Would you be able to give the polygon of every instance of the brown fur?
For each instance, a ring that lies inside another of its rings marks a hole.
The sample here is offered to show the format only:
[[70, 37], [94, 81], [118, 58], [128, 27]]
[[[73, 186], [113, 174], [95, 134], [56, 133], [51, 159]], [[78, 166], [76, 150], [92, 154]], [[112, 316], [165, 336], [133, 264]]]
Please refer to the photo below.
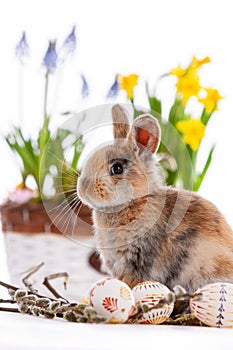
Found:
[[[87, 162], [78, 183], [78, 192], [83, 202], [93, 208], [94, 227], [100, 253], [106, 269], [111, 275], [124, 281], [132, 287], [139, 282], [147, 280], [157, 280], [171, 288], [179, 284], [191, 292], [199, 287], [211, 282], [222, 281], [233, 282], [233, 232], [218, 209], [211, 203], [195, 193], [168, 187], [163, 184], [159, 176], [158, 168], [152, 154], [157, 149], [160, 132], [157, 121], [149, 115], [144, 115], [137, 118], [129, 131], [127, 118], [124, 110], [119, 106], [114, 108], [114, 129], [115, 141], [113, 145], [106, 146], [94, 154]], [[115, 161], [119, 162], [123, 159], [123, 173], [112, 176], [111, 171]], [[121, 136], [126, 135], [123, 140], [117, 140], [116, 135]], [[116, 123], [118, 112], [121, 123]], [[123, 119], [127, 125], [123, 131]]]
[[112, 116], [114, 127], [114, 137], [115, 139], [126, 138], [127, 135], [129, 130], [129, 123], [125, 113], [124, 109], [118, 105], [114, 105], [112, 109]]

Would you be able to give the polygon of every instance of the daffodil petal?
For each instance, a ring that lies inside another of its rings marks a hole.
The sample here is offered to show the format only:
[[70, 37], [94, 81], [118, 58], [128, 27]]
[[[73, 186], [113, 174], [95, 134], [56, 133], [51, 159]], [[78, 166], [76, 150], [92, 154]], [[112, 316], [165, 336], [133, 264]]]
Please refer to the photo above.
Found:
[[196, 151], [198, 148], [201, 141], [204, 136], [205, 132], [205, 125], [198, 119], [191, 119], [189, 120], [185, 120], [177, 122], [176, 126], [178, 131], [180, 131], [184, 136], [184, 142], [190, 146], [192, 150]]

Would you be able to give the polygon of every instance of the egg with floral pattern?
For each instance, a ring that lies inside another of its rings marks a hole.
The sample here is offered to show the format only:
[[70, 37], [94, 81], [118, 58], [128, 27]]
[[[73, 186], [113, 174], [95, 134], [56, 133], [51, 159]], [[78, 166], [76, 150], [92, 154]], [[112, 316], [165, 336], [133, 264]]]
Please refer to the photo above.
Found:
[[201, 294], [200, 300], [193, 298], [190, 299], [190, 308], [192, 313], [201, 321], [205, 324], [212, 327], [225, 328], [233, 328], [233, 284], [223, 282], [221, 283], [213, 283], [202, 287], [197, 290], [194, 294], [194, 296]]
[[106, 318], [108, 323], [122, 323], [126, 322], [133, 313], [135, 309], [135, 300], [132, 291], [128, 285], [120, 280], [108, 277], [95, 283], [90, 290], [88, 297], [90, 305], [95, 309], [98, 314]]
[[[137, 310], [141, 309], [145, 305], [150, 308], [158, 304], [159, 301], [167, 295], [170, 291], [166, 286], [156, 281], [145, 281], [147, 282], [142, 282], [138, 284], [132, 289], [135, 299]], [[160, 324], [164, 322], [168, 319], [172, 312], [174, 307], [174, 303], [168, 303], [160, 308], [151, 310], [152, 311], [144, 312], [137, 322], [147, 324]]]

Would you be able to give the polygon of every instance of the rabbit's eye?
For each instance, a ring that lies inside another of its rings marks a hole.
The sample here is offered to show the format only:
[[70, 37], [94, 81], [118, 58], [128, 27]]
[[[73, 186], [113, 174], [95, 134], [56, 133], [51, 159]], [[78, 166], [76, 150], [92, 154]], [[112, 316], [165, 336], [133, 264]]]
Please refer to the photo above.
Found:
[[114, 162], [110, 168], [110, 175], [120, 175], [122, 174], [124, 170], [122, 162], [118, 161], [117, 161], [115, 162]]

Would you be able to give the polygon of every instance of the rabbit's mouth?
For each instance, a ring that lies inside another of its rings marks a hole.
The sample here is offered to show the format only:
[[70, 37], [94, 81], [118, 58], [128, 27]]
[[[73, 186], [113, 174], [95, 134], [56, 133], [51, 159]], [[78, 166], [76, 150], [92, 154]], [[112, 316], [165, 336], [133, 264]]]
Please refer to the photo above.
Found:
[[94, 199], [89, 197], [88, 194], [83, 195], [81, 191], [78, 190], [78, 195], [82, 202], [82, 203], [86, 205], [92, 209], [99, 212], [108, 213], [116, 213], [121, 211], [127, 207], [129, 205], [130, 201], [123, 202], [121, 203], [117, 202], [111, 203], [110, 201], [106, 201]]
[[77, 189], [77, 193], [79, 198], [82, 202], [84, 204], [91, 208], [91, 209], [98, 210], [99, 206], [94, 199], [90, 198], [90, 196], [88, 196], [87, 191], [79, 184], [78, 183]]

